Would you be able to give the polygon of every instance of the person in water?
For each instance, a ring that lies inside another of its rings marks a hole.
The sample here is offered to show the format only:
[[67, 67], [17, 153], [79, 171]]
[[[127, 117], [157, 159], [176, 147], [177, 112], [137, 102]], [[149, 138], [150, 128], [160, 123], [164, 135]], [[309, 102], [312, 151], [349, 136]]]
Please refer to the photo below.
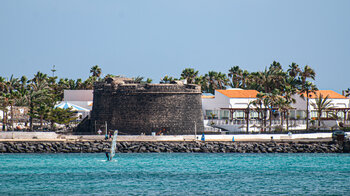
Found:
[[109, 152], [104, 153], [106, 154], [107, 161], [110, 161], [110, 157]]

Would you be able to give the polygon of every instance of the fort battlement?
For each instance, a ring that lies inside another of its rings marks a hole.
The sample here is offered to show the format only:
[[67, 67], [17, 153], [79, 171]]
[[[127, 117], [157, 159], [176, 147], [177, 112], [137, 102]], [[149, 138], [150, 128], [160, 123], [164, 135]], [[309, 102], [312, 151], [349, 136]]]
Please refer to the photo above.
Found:
[[130, 81], [126, 82], [120, 82], [118, 79], [118, 82], [111, 81], [110, 79], [109, 79], [104, 82], [97, 82], [94, 86], [97, 91], [108, 91], [106, 92], [113, 91], [133, 91], [142, 93], [157, 92], [157, 93], [168, 92], [177, 93], [175, 92], [182, 93], [201, 93], [201, 91], [200, 86], [192, 84], [184, 84], [180, 81], [172, 84], [149, 84], [131, 83]]
[[109, 78], [104, 81], [95, 83], [94, 88], [94, 99], [93, 108], [90, 116], [81, 123], [75, 131], [79, 133], [88, 133], [92, 134], [96, 133], [98, 129], [105, 130], [105, 122], [110, 130], [118, 129], [121, 134], [139, 134], [143, 133], [148, 134], [152, 132], [167, 134], [194, 134], [196, 128], [198, 132], [203, 131], [203, 122], [201, 100], [201, 91], [200, 86], [192, 84], [184, 84], [179, 81], [172, 84], [143, 84], [134, 82], [132, 79], [124, 78]]

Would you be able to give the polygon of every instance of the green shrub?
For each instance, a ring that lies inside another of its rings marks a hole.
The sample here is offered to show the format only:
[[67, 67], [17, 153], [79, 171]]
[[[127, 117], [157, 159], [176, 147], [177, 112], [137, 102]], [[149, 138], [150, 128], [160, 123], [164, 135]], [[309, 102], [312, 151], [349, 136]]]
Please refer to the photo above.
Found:
[[345, 132], [350, 132], [350, 127], [342, 127], [339, 129]]

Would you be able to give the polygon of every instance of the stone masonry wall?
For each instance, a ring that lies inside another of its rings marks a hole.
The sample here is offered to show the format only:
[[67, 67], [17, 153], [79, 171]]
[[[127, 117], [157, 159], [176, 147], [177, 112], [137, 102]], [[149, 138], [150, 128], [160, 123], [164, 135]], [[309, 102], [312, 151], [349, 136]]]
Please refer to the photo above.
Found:
[[[116, 153], [162, 153], [160, 152], [175, 153], [340, 153], [349, 152], [349, 142], [345, 145], [341, 145], [329, 142], [288, 143], [264, 142], [186, 142], [117, 142]], [[0, 142], [0, 153], [99, 153], [109, 151], [110, 147], [110, 142], [104, 141], [93, 141], [89, 142]]]
[[144, 133], [149, 135], [153, 132], [157, 133], [161, 131], [164, 134], [172, 135], [183, 134], [194, 134], [196, 126], [198, 132], [203, 131], [204, 127], [203, 122], [200, 87], [196, 85], [172, 84], [137, 84], [121, 82], [114, 82], [113, 80], [105, 83], [96, 83], [94, 91], [94, 101], [93, 108], [90, 119], [78, 126], [76, 133], [87, 133], [94, 134], [98, 129], [105, 130], [105, 121], [109, 130], [113, 130], [118, 129], [120, 134], [137, 135]]

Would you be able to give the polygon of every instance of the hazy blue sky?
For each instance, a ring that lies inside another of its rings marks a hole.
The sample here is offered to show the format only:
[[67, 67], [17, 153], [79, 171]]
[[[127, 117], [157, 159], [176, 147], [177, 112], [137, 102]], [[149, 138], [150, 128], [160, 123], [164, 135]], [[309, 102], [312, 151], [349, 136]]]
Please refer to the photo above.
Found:
[[12, 73], [17, 77], [24, 75], [31, 77], [38, 71], [50, 74], [51, 65], [56, 65], [56, 75], [62, 77], [86, 79], [89, 75], [89, 68], [96, 64], [100, 66], [104, 74], [124, 75], [129, 77], [140, 76], [151, 77], [156, 83], [165, 75], [178, 77], [183, 69], [189, 67], [195, 68], [203, 74], [211, 70], [227, 72], [230, 67], [237, 65], [249, 71], [263, 70], [275, 60], [280, 62], [286, 70], [291, 61], [303, 66], [307, 64], [316, 70], [317, 75], [316, 83], [320, 89], [331, 89], [339, 92], [350, 87], [349, 75], [350, 71], [350, 0], [341, 1], [301, 0], [286, 1], [278, 0], [211, 0], [147, 0], [108, 1], [84, 0], [51, 1], [47, 0], [0, 0], [0, 58], [1, 76], [9, 77]]

